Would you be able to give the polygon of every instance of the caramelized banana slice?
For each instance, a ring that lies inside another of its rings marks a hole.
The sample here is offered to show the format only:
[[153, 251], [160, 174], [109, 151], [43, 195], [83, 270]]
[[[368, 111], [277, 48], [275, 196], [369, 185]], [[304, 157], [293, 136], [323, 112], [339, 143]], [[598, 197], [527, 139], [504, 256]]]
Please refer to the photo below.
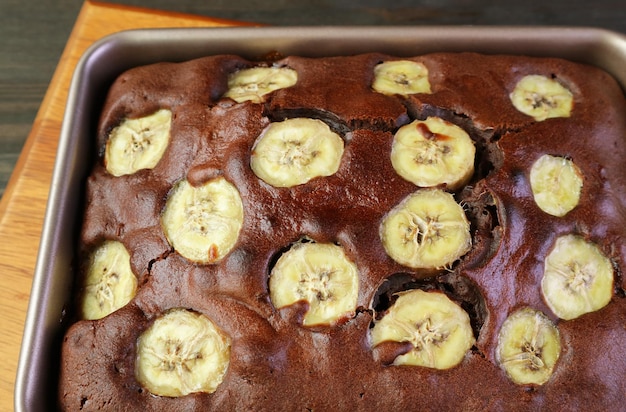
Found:
[[143, 169], [151, 169], [155, 167], [162, 157], [169, 143], [172, 114], [168, 109], [161, 109], [153, 114], [140, 118], [123, 120], [121, 124], [111, 131], [105, 149], [105, 166], [108, 172], [115, 176], [129, 175]]
[[405, 96], [411, 94], [424, 93], [431, 94], [431, 89], [428, 76], [428, 68], [422, 63], [405, 60], [399, 60], [380, 63], [374, 69], [374, 79], [371, 87], [377, 92], [388, 95], [394, 95], [396, 94]]
[[496, 354], [498, 362], [513, 382], [520, 385], [534, 384], [541, 385], [549, 380], [560, 355], [561, 347], [558, 329], [542, 312], [529, 308], [522, 308], [509, 316], [503, 324], [499, 333]]
[[430, 117], [423, 121], [417, 120], [400, 128], [396, 133], [392, 144], [391, 157], [392, 164], [397, 173], [405, 179], [421, 187], [430, 187], [445, 184], [449, 190], [455, 190], [465, 184], [471, 177], [474, 171], [475, 146], [468, 134], [461, 128], [440, 118]]
[[547, 154], [540, 157], [533, 165], [530, 172], [530, 181], [534, 199], [539, 208], [545, 212], [554, 216], [561, 217], [565, 215], [578, 205], [583, 184], [583, 177], [582, 173], [576, 165], [570, 160], [566, 158], [548, 155]]
[[280, 257], [270, 273], [269, 285], [271, 301], [276, 308], [281, 308], [300, 301], [306, 301], [309, 306], [302, 322], [306, 326], [331, 325], [340, 320], [351, 317], [355, 313], [358, 294], [359, 279], [356, 265], [348, 259], [342, 248], [334, 244], [316, 243], [297, 243]]
[[104, 317], [124, 306], [135, 296], [137, 285], [137, 280], [130, 266], [130, 256], [124, 245], [117, 241], [105, 241], [91, 255], [85, 282], [85, 288], [81, 306], [82, 318], [92, 320], [99, 319]]
[[138, 339], [135, 375], [139, 383], [151, 393], [158, 396], [177, 397], [200, 392], [213, 393], [222, 382], [230, 361], [230, 338], [225, 334], [206, 316], [184, 309], [172, 309], [157, 319]]
[[337, 172], [340, 164], [344, 149], [344, 140], [320, 120], [304, 118], [294, 118], [270, 124], [262, 133], [253, 146], [251, 157], [251, 167], [254, 173], [265, 182], [275, 187], [290, 187], [303, 184], [316, 177], [329, 176]]
[[510, 96], [511, 101], [517, 110], [532, 117], [537, 121], [543, 121], [549, 118], [564, 117], [569, 117], [573, 108], [574, 103], [572, 93], [557, 81], [553, 79], [540, 75], [527, 75], [518, 82]]
[[239, 103], [246, 101], [251, 101], [255, 103], [260, 103], [264, 101], [264, 96], [276, 90], [290, 87], [297, 83], [297, 71], [286, 67], [253, 67], [255, 68], [243, 69], [228, 76], [228, 90], [224, 96], [231, 98]]
[[541, 288], [544, 299], [552, 311], [562, 319], [568, 320], [577, 318], [583, 314], [599, 310], [609, 303], [613, 295], [614, 279], [614, 271], [611, 262], [601, 251], [598, 246], [585, 240], [581, 237], [572, 235], [565, 235], [557, 239], [553, 248], [545, 260], [544, 267], [544, 273], [541, 284]]
[[409, 351], [396, 357], [393, 363], [397, 365], [406, 365], [421, 366], [438, 369], [448, 369], [458, 365], [475, 342], [469, 316], [461, 307], [452, 301], [444, 294], [440, 292], [426, 292], [419, 289], [399, 293], [397, 299], [380, 321], [376, 322], [371, 331], [371, 343], [374, 348], [384, 342], [410, 342], [413, 348]]
[[462, 207], [456, 203], [452, 195], [439, 189], [421, 189], [407, 197], [384, 217], [381, 225], [380, 234], [383, 245], [388, 255], [400, 264], [414, 268], [443, 268], [451, 264], [470, 250], [471, 246], [471, 238], [469, 222]]
[[191, 261], [201, 263], [214, 263], [219, 261], [232, 250], [238, 239], [243, 222], [243, 204], [239, 192], [235, 186], [222, 177], [218, 177], [198, 187], [194, 187], [186, 180], [182, 180], [174, 186], [169, 195], [161, 219], [164, 232], [169, 242], [177, 252]]

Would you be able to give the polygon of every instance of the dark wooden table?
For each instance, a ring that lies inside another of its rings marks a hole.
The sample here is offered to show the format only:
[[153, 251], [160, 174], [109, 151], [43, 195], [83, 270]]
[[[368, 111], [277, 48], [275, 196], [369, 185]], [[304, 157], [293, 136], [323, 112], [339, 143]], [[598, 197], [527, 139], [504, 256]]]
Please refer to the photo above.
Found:
[[[113, 0], [108, 3], [138, 6], [275, 25], [499, 25], [536, 25], [595, 26], [626, 33], [626, 2], [617, 0], [575, 1], [526, 1], [408, 0], [367, 0], [361, 1], [335, 0], [213, 0], [209, 1], [187, 0]], [[28, 133], [82, 4], [82, 0], [0, 0], [0, 197], [3, 192]]]

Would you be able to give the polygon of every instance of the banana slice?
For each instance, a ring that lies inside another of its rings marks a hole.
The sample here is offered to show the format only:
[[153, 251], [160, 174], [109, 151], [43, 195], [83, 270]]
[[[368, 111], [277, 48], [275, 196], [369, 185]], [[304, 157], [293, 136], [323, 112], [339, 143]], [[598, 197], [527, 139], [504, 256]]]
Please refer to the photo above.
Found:
[[555, 325], [541, 312], [527, 307], [518, 310], [509, 316], [503, 324], [499, 333], [496, 354], [497, 360], [508, 376], [513, 382], [519, 385], [526, 385], [530, 384], [541, 385], [548, 381], [552, 374], [560, 355], [561, 348], [559, 332]]
[[597, 311], [609, 303], [613, 295], [614, 281], [613, 267], [610, 260], [602, 253], [598, 246], [576, 235], [566, 235], [558, 238], [552, 250], [546, 258], [544, 265], [544, 273], [541, 284], [542, 295], [553, 313], [562, 319], [568, 320], [576, 318], [586, 313]]
[[275, 187], [290, 187], [303, 184], [316, 177], [329, 176], [337, 172], [340, 164], [344, 149], [344, 140], [320, 120], [304, 118], [294, 118], [270, 124], [261, 134], [253, 146], [251, 157], [251, 167], [254, 173], [265, 182]]
[[199, 392], [213, 393], [222, 382], [230, 361], [230, 338], [225, 334], [206, 316], [184, 309], [177, 308], [170, 310], [160, 317], [145, 331], [140, 336], [137, 345], [135, 376], [139, 383], [151, 393], [158, 396], [177, 397]]
[[269, 281], [270, 298], [274, 306], [279, 309], [301, 301], [306, 301], [309, 306], [303, 320], [303, 326], [331, 325], [343, 319], [349, 318], [355, 313], [359, 286], [358, 271], [356, 265], [348, 259], [342, 248], [334, 244], [318, 243], [297, 243], [280, 257], [271, 271]]
[[429, 82], [428, 71], [427, 67], [422, 63], [404, 60], [383, 62], [379, 64], [374, 68], [374, 79], [371, 87], [377, 92], [388, 95], [393, 95], [397, 94], [405, 96], [411, 94], [424, 93], [431, 94], [431, 87]]
[[384, 342], [410, 342], [413, 347], [410, 351], [395, 358], [393, 365], [406, 365], [421, 366], [438, 369], [448, 369], [458, 365], [475, 342], [469, 316], [460, 306], [449, 299], [445, 294], [438, 292], [427, 292], [418, 289], [399, 293], [397, 299], [380, 321], [376, 322], [370, 333], [372, 348]]
[[535, 202], [541, 210], [549, 214], [560, 217], [564, 216], [578, 205], [583, 184], [583, 175], [579, 168], [569, 159], [562, 157], [547, 155], [547, 154], [540, 157], [533, 165], [530, 172], [530, 182]]
[[382, 243], [388, 255], [400, 264], [413, 268], [442, 268], [451, 264], [470, 250], [471, 246], [470, 226], [464, 211], [451, 194], [438, 189], [421, 189], [408, 196], [385, 216], [381, 224], [380, 233]]
[[446, 183], [448, 190], [455, 190], [465, 184], [471, 177], [474, 171], [475, 146], [468, 134], [461, 128], [440, 118], [434, 117], [429, 117], [424, 121], [417, 120], [400, 128], [395, 135], [392, 145], [391, 156], [392, 165], [398, 174], [407, 180], [421, 187], [431, 187]]
[[124, 245], [117, 241], [104, 241], [91, 255], [85, 281], [85, 287], [81, 305], [82, 318], [90, 320], [100, 319], [124, 306], [135, 296], [137, 285], [137, 280], [130, 266], [130, 256]]
[[286, 67], [255, 67], [248, 69], [243, 69], [230, 75], [228, 79], [228, 90], [223, 96], [231, 98], [239, 103], [246, 101], [251, 101], [255, 103], [260, 103], [264, 101], [264, 96], [276, 90], [290, 87], [297, 83], [297, 71]]
[[221, 176], [195, 188], [186, 180], [182, 180], [174, 186], [168, 197], [162, 216], [162, 226], [167, 239], [177, 252], [189, 260], [200, 263], [213, 263], [217, 262], [230, 252], [236, 243], [243, 223], [243, 204], [238, 189]]
[[121, 124], [111, 131], [105, 150], [105, 166], [108, 172], [117, 177], [131, 174], [143, 169], [151, 169], [155, 167], [162, 157], [169, 143], [172, 113], [166, 109], [161, 109], [153, 114], [140, 118], [123, 120]]
[[569, 117], [573, 108], [573, 96], [571, 92], [557, 81], [541, 75], [527, 75], [518, 82], [510, 96], [510, 98], [515, 108], [521, 112], [532, 117], [537, 121], [542, 121], [549, 118], [564, 117]]

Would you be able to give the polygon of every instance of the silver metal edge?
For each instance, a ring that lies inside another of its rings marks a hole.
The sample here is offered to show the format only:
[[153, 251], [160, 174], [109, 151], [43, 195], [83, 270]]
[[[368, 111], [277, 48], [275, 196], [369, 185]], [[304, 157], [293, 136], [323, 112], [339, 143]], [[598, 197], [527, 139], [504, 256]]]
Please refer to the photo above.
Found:
[[[69, 186], [63, 183], [70, 174], [67, 160], [75, 155], [72, 150], [72, 142], [77, 138], [72, 129], [81, 113], [78, 109], [82, 90], [89, 86], [86, 80], [87, 74], [87, 62], [102, 44], [95, 44], [92, 48], [83, 55], [76, 66], [69, 89], [62, 123], [43, 224], [40, 242], [30, 295], [20, 353], [15, 385], [14, 407], [16, 411], [44, 410], [49, 401], [36, 389], [44, 387], [42, 365], [49, 363], [43, 356], [45, 350], [42, 346], [50, 342], [49, 333], [54, 324], [60, 326], [62, 311], [49, 312], [50, 291], [47, 287], [58, 272], [59, 266], [55, 261], [59, 244], [60, 231], [65, 229], [56, 224], [66, 211]], [[69, 280], [65, 275], [64, 280]]]
[[615, 76], [622, 84], [626, 84], [626, 75], [617, 63], [626, 55], [626, 35], [609, 30], [591, 27], [494, 26], [386, 26], [382, 27], [362, 26], [353, 27], [337, 26], [295, 26], [291, 27], [243, 27], [148, 29], [131, 30], [113, 35], [137, 52], [144, 61], [156, 61], [162, 54], [157, 50], [145, 50], [146, 43], [156, 42], [166, 49], [183, 43], [187, 47], [175, 49], [168, 55], [169, 59], [178, 61], [205, 54], [237, 54], [253, 59], [267, 52], [276, 50], [283, 54], [300, 54], [312, 57], [360, 53], [383, 50], [387, 54], [406, 55], [443, 51], [455, 52], [468, 51], [492, 54], [522, 54], [549, 57], [558, 57], [599, 66]]
[[[14, 407], [16, 411], [51, 410], [50, 400], [45, 395], [50, 359], [45, 359], [53, 338], [61, 339], [60, 332], [63, 307], [51, 307], [51, 289], [66, 296], [56, 296], [67, 302], [72, 273], [72, 261], [57, 261], [63, 248], [74, 248], [66, 223], [76, 218], [77, 200], [69, 195], [79, 193], [87, 167], [80, 143], [82, 134], [88, 131], [90, 96], [96, 93], [94, 82], [107, 82], [126, 69], [159, 61], [181, 61], [212, 54], [237, 54], [253, 59], [272, 51], [316, 57], [378, 51], [401, 56], [440, 51], [458, 52], [469, 51], [492, 54], [520, 54], [559, 57], [594, 65], [610, 72], [626, 90], [626, 35], [592, 27], [550, 27], [464, 26], [392, 27], [296, 26], [290, 27], [250, 27], [147, 29], [129, 30], [110, 35], [94, 43], [79, 60], [71, 82], [54, 167], [26, 319], [16, 378]], [[48, 388], [53, 396], [57, 396], [57, 388]]]

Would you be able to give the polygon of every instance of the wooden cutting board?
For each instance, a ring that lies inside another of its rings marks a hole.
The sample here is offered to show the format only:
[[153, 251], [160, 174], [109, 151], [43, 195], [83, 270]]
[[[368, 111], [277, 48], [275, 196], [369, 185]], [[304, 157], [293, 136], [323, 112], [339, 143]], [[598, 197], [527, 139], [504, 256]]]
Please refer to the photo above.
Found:
[[240, 22], [87, 1], [82, 7], [36, 118], [0, 204], [0, 361], [0, 411], [13, 411], [14, 386], [23, 331], [46, 205], [69, 85], [75, 67], [84, 51], [97, 40], [109, 34], [129, 29], [177, 27], [214, 27], [252, 24]]

